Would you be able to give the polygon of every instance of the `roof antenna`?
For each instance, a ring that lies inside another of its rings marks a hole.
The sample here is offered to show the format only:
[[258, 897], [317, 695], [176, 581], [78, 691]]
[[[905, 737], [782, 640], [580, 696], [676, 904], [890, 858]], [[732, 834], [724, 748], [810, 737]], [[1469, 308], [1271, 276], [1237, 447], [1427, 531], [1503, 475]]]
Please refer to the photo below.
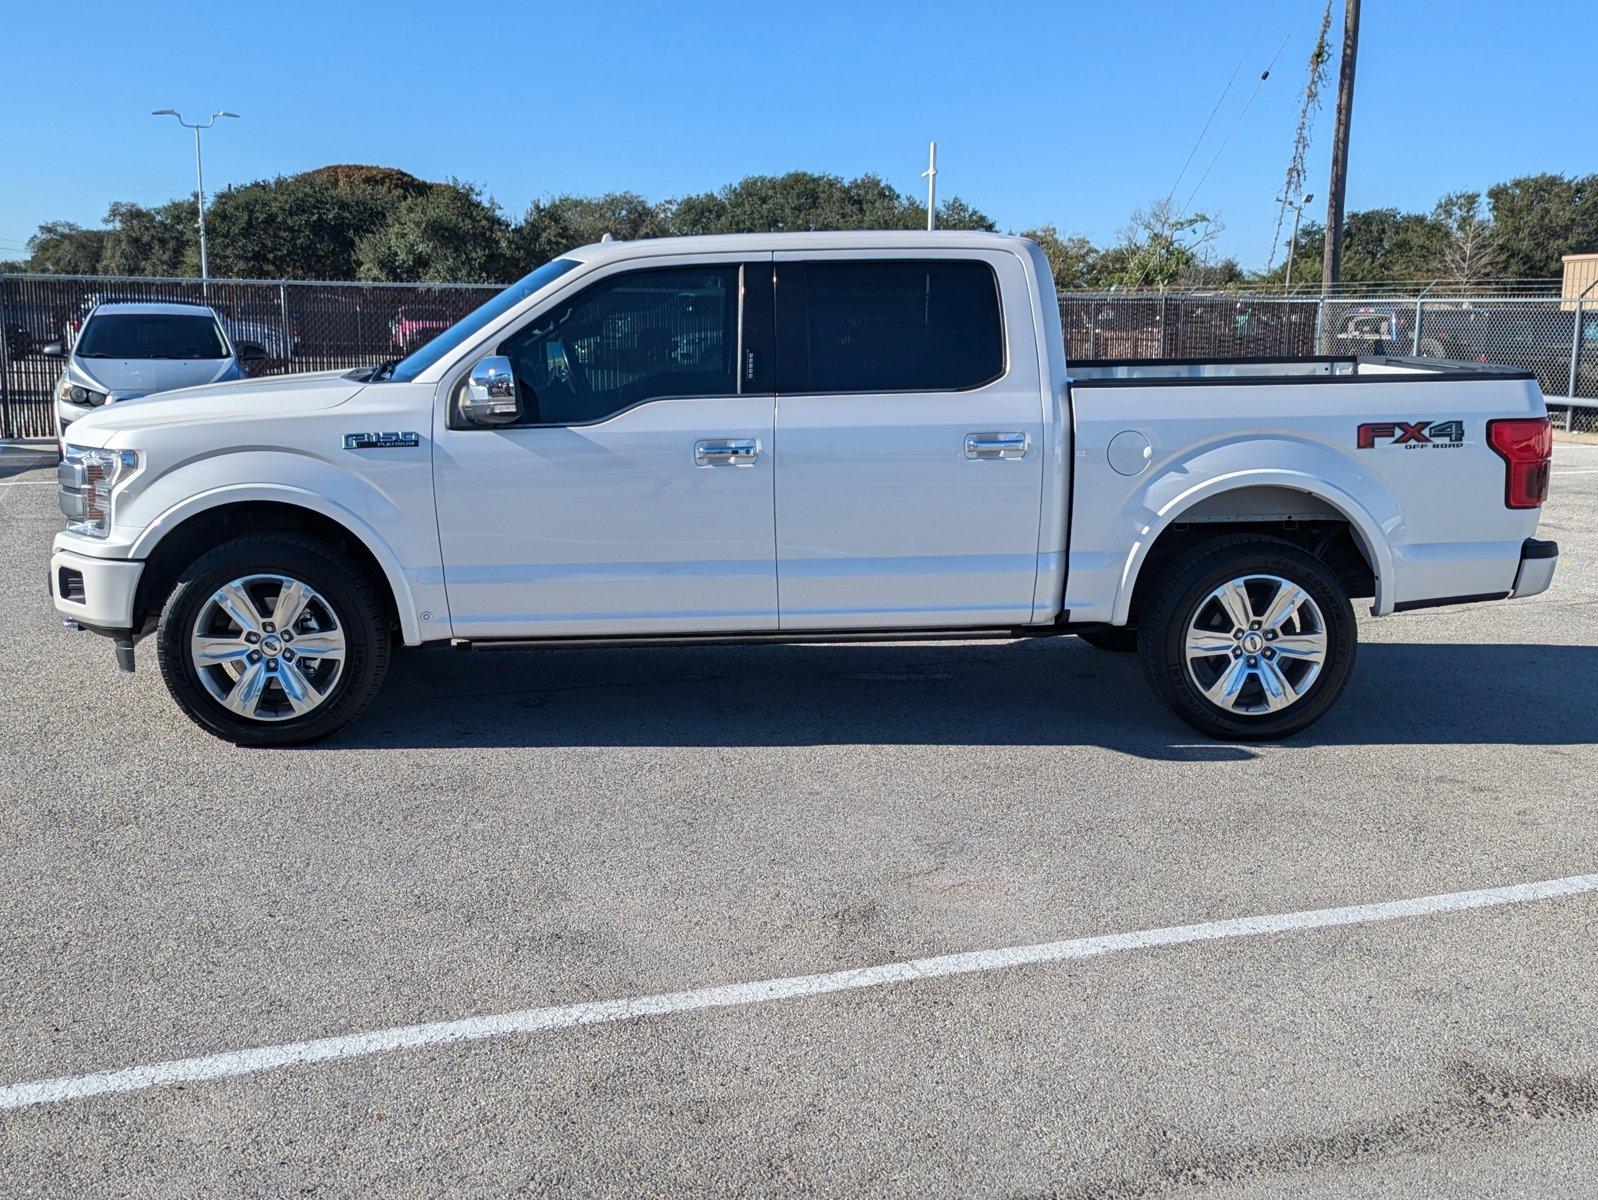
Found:
[[607, 231], [601, 238], [601, 243], [610, 243], [615, 241], [613, 234]]

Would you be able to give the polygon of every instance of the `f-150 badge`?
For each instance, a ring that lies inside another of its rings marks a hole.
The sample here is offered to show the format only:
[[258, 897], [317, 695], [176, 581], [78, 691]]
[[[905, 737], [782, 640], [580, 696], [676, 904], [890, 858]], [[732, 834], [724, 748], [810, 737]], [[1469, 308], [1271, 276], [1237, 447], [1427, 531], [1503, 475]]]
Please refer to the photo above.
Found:
[[343, 445], [346, 450], [365, 449], [414, 448], [420, 445], [420, 437], [416, 431], [406, 432], [380, 432], [348, 433], [343, 436]]
[[1434, 421], [1421, 420], [1416, 422], [1392, 421], [1359, 424], [1357, 434], [1357, 446], [1361, 449], [1371, 449], [1380, 446], [1397, 446], [1411, 449], [1424, 447], [1443, 448], [1457, 447], [1464, 442], [1464, 422], [1460, 420]]

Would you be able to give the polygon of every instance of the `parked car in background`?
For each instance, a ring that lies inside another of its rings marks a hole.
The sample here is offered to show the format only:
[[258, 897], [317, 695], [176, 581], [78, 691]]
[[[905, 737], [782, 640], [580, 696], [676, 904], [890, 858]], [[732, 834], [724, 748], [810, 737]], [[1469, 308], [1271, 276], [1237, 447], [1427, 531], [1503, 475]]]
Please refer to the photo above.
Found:
[[140, 297], [93, 292], [84, 296], [71, 308], [60, 314], [56, 335], [65, 349], [71, 350], [75, 344], [87, 319], [98, 308], [106, 304], [142, 302]]
[[8, 317], [4, 324], [5, 355], [8, 361], [14, 362], [27, 356], [31, 351], [34, 344], [31, 332], [24, 324]]
[[60, 439], [74, 422], [106, 404], [175, 389], [242, 378], [246, 373], [243, 363], [266, 356], [259, 344], [234, 341], [213, 309], [207, 306], [174, 303], [114, 302], [99, 305], [87, 316], [71, 350], [58, 342], [46, 344], [43, 353], [67, 360], [54, 392], [57, 432]]
[[12, 361], [19, 360], [55, 338], [55, 315], [47, 304], [9, 303], [5, 307], [5, 336], [7, 357]]
[[408, 354], [448, 328], [455, 320], [454, 316], [444, 308], [433, 306], [405, 305], [399, 308], [390, 324], [391, 343], [394, 351], [402, 355]]
[[293, 356], [294, 347], [291, 332], [286, 332], [281, 311], [276, 305], [217, 305], [213, 306], [224, 328], [236, 344], [249, 343], [259, 345], [268, 359], [287, 360]]

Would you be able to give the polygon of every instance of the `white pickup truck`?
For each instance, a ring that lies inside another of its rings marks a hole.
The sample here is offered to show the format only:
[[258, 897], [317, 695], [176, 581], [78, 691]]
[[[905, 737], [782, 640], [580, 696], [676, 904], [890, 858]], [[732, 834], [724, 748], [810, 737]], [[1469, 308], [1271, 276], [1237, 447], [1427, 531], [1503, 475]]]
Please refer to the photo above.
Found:
[[349, 722], [377, 693], [394, 646], [450, 641], [462, 647], [1076, 636], [1104, 649], [1138, 651], [1153, 689], [1198, 730], [1227, 739], [1277, 738], [1307, 727], [1334, 703], [1350, 674], [1357, 636], [1350, 598], [1371, 598], [1373, 614], [1539, 593], [1550, 584], [1558, 547], [1534, 539], [1552, 452], [1544, 402], [1530, 373], [1466, 364], [1360, 357], [1224, 362], [1066, 362], [1054, 289], [1044, 255], [1028, 240], [989, 234], [896, 232], [735, 236], [595, 244], [544, 265], [405, 358], [377, 368], [216, 384], [108, 407], [74, 423], [59, 481], [69, 528], [56, 539], [49, 584], [64, 623], [110, 636], [129, 671], [136, 639], [154, 632], [161, 672], [176, 701], [202, 727], [242, 744], [287, 744], [322, 738]]

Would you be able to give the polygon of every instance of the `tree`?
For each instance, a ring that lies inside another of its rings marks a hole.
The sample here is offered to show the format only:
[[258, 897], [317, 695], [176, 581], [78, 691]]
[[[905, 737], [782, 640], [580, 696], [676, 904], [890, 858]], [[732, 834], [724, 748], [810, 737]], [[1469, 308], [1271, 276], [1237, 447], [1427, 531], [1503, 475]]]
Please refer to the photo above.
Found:
[[1436, 279], [1442, 272], [1443, 251], [1448, 239], [1448, 232], [1441, 221], [1431, 216], [1401, 212], [1394, 207], [1350, 213], [1344, 225], [1343, 278], [1350, 281], [1404, 280], [1408, 281]]
[[68, 221], [42, 222], [35, 234], [28, 239], [29, 269], [33, 271], [66, 274], [97, 274], [108, 235], [106, 230], [87, 229]]
[[1083, 290], [1099, 286], [1100, 252], [1085, 236], [1073, 235], [1062, 238], [1053, 224], [1023, 232], [1021, 236], [1031, 239], [1039, 245], [1048, 260], [1057, 290]]
[[397, 168], [367, 165], [340, 164], [320, 167], [302, 173], [300, 177], [327, 183], [335, 187], [368, 186], [406, 198], [422, 196], [436, 185]]
[[172, 201], [157, 208], [148, 208], [131, 202], [115, 202], [109, 208], [106, 219], [109, 229], [96, 270], [103, 274], [161, 276], [197, 276], [199, 265], [196, 205], [194, 199]]
[[[1293, 292], [1320, 289], [1320, 266], [1325, 258], [1326, 240], [1326, 226], [1317, 221], [1307, 221], [1299, 226], [1298, 245], [1288, 240], [1293, 258]], [[1283, 262], [1265, 274], [1253, 276], [1251, 283], [1266, 284], [1285, 289], [1289, 266]]]
[[338, 185], [303, 174], [227, 188], [217, 195], [207, 214], [212, 273], [224, 277], [351, 280], [357, 272], [356, 245], [383, 226], [403, 202], [396, 194], [361, 182]]
[[1482, 198], [1479, 192], [1460, 191], [1448, 195], [1438, 202], [1433, 215], [1443, 226], [1446, 234], [1442, 252], [1443, 273], [1454, 283], [1465, 285], [1478, 283], [1491, 277], [1496, 269], [1497, 253], [1493, 228], [1483, 213]]
[[[971, 206], [957, 195], [938, 205], [938, 228], [981, 231], [993, 231], [997, 228], [995, 222], [985, 214]], [[926, 206], [918, 202], [915, 207], [924, 217]]]
[[[846, 182], [841, 176], [799, 171], [777, 176], [749, 176], [716, 192], [686, 196], [670, 203], [671, 231], [678, 234], [925, 228], [926, 205], [905, 196], [877, 176], [867, 174]], [[994, 229], [993, 220], [955, 196], [939, 206], [939, 226], [945, 228]]]
[[386, 222], [363, 237], [355, 247], [356, 277], [369, 280], [435, 282], [502, 282], [516, 274], [510, 227], [495, 203], [484, 199], [479, 188], [452, 180], [403, 199]]
[[564, 195], [533, 203], [514, 232], [513, 242], [521, 271], [529, 270], [575, 247], [599, 242], [607, 234], [622, 240], [667, 236], [671, 231], [664, 206], [652, 202], [635, 192], [614, 192], [595, 197]]
[[1560, 275], [1562, 255], [1598, 251], [1598, 174], [1571, 178], [1558, 174], [1542, 174], [1517, 178], [1488, 188], [1499, 273], [1509, 277], [1526, 278]]
[[1178, 213], [1170, 199], [1161, 199], [1146, 209], [1135, 209], [1128, 225], [1120, 232], [1121, 248], [1125, 251], [1116, 282], [1128, 287], [1168, 286], [1177, 282], [1198, 265], [1207, 248], [1225, 228], [1219, 220], [1201, 212], [1186, 214]]

